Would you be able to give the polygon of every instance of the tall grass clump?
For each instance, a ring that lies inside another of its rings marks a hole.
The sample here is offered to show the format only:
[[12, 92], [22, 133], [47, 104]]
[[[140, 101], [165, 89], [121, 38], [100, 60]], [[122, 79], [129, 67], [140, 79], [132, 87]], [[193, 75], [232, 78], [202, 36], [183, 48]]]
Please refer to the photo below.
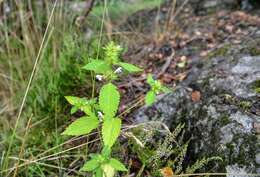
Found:
[[[0, 89], [0, 112], [1, 142], [0, 146], [1, 150], [1, 175], [7, 175], [15, 171], [13, 168], [18, 161], [23, 162], [18, 158], [33, 158], [38, 154], [61, 142], [63, 140], [57, 136], [59, 129], [67, 117], [63, 116], [66, 109], [63, 95], [74, 93], [74, 89], [80, 90], [88, 84], [86, 74], [81, 69], [82, 63], [86, 63], [88, 59], [86, 50], [88, 43], [77, 30], [74, 24], [73, 18], [68, 18], [74, 16], [64, 6], [64, 1], [59, 1], [54, 9], [52, 18], [50, 19], [52, 9], [54, 4], [49, 1], [42, 1], [40, 4], [35, 1], [5, 1], [0, 3], [11, 9], [11, 13], [6, 11], [1, 22], [0, 34], [2, 37], [0, 43], [0, 66], [1, 70]], [[21, 118], [17, 120], [17, 116], [27, 85], [42, 42], [41, 50], [35, 70], [21, 114]], [[32, 175], [36, 175], [41, 171], [48, 168], [38, 165], [28, 166], [21, 168], [21, 173], [27, 176]], [[46, 28], [49, 22], [49, 27], [47, 31]], [[89, 92], [82, 91], [85, 95]], [[53, 162], [59, 164], [59, 160]], [[14, 128], [17, 122], [17, 128]]]

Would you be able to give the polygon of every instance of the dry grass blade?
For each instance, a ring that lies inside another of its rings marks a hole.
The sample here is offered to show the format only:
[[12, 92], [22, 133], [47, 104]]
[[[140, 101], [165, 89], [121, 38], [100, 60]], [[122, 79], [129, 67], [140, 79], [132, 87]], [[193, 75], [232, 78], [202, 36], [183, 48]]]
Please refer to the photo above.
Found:
[[18, 161], [16, 165], [15, 172], [14, 170], [14, 175], [13, 176], [15, 177], [17, 173], [19, 164], [20, 162], [21, 157], [22, 159], [22, 152], [23, 154], [25, 144], [26, 138], [28, 134], [29, 127], [31, 123], [32, 115], [31, 115], [27, 124], [25, 133], [24, 138], [22, 144], [20, 148], [20, 151]]
[[47, 26], [45, 30], [44, 34], [39, 50], [33, 67], [28, 83], [22, 101], [17, 117], [14, 129], [13, 130], [13, 134], [12, 132], [11, 138], [6, 155], [4, 162], [4, 169], [8, 168], [8, 157], [11, 151], [11, 150], [15, 135], [18, 125], [25, 103], [29, 90], [33, 80], [38, 63], [39, 60], [42, 53], [42, 51], [46, 37], [47, 37], [48, 30], [49, 28], [53, 17], [54, 11], [57, 5], [58, 0], [56, 0], [53, 6], [53, 8], [50, 16], [48, 22]]

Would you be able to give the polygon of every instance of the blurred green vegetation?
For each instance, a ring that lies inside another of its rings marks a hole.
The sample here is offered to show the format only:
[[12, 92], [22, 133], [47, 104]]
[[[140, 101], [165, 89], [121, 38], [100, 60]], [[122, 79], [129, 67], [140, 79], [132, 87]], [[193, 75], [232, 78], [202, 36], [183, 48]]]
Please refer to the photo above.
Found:
[[[9, 170], [4, 167], [4, 159], [7, 158], [10, 162], [8, 168], [13, 168], [18, 160], [11, 157], [21, 157], [20, 164], [24, 164], [26, 159], [42, 158], [54, 153], [58, 153], [64, 150], [64, 146], [57, 146], [65, 141], [68, 138], [60, 136], [60, 132], [62, 132], [71, 119], [68, 112], [68, 105], [65, 101], [64, 96], [68, 95], [83, 96], [90, 96], [92, 89], [92, 81], [89, 74], [80, 68], [88, 62], [89, 56], [95, 57], [99, 52], [99, 47], [109, 39], [105, 30], [101, 31], [101, 25], [103, 20], [107, 23], [120, 21], [125, 19], [133, 13], [142, 9], [152, 8], [159, 5], [162, 0], [138, 0], [134, 3], [129, 3], [125, 1], [108, 1], [106, 8], [104, 6], [104, 2], [98, 2], [91, 13], [89, 17], [85, 20], [88, 26], [78, 27], [75, 22], [79, 14], [70, 10], [66, 5], [65, 1], [59, 1], [54, 14], [40, 58], [32, 84], [30, 88], [17, 130], [15, 133], [15, 140], [12, 146], [11, 154], [6, 157], [6, 151], [15, 123], [18, 111], [22, 101], [29, 79], [47, 24], [53, 6], [53, 2], [45, 0], [41, 1], [27, 0], [29, 1], [19, 1], [12, 0], [8, 1], [0, 1], [0, 4], [11, 10], [7, 12], [1, 12], [0, 35], [0, 78], [0, 146], [1, 156], [0, 167], [1, 175], [5, 175], [4, 176], [15, 170]], [[87, 145], [83, 147], [61, 155], [69, 157], [59, 158], [59, 156], [50, 161], [44, 160], [23, 166], [18, 169], [19, 176], [55, 176], [58, 174], [63, 174], [67, 165], [77, 157], [76, 164], [71, 166], [76, 168], [80, 166], [80, 159], [83, 158], [87, 151]], [[91, 36], [86, 38], [90, 26], [92, 31]], [[106, 10], [106, 16], [103, 17], [104, 9]], [[30, 120], [30, 126], [26, 128]], [[44, 153], [42, 157], [40, 153]], [[52, 150], [53, 147], [58, 147]], [[103, 33], [101, 37], [99, 35]]]

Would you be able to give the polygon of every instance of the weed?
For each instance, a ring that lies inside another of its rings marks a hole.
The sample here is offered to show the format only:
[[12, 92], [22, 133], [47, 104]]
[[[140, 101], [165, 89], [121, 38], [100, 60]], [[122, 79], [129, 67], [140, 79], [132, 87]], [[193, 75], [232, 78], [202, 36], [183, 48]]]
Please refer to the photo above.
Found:
[[[94, 154], [90, 154], [91, 159], [85, 163], [81, 170], [86, 171], [93, 172], [96, 177], [100, 177], [104, 176], [109, 177], [113, 177], [116, 171], [127, 171], [124, 165], [116, 159], [111, 157], [111, 150], [119, 135], [121, 130], [121, 120], [117, 115], [120, 99], [120, 95], [116, 86], [111, 81], [118, 79], [118, 76], [124, 71], [130, 73], [139, 72], [143, 70], [136, 66], [128, 63], [122, 62], [120, 59], [120, 55], [122, 48], [113, 42], [110, 42], [103, 48], [104, 52], [104, 59], [91, 59], [89, 63], [83, 67], [83, 69], [95, 72], [97, 80], [108, 82], [100, 88], [99, 98], [90, 99], [80, 98], [72, 96], [66, 96], [66, 100], [73, 106], [70, 113], [74, 113], [78, 110], [82, 110], [86, 115], [78, 119], [68, 126], [62, 135], [71, 135], [76, 136], [88, 134], [93, 130], [98, 128], [100, 122], [102, 126], [102, 144], [103, 148], [101, 153]], [[151, 92], [150, 90], [145, 98], [153, 97], [146, 103], [151, 104], [155, 101], [155, 95], [159, 93], [159, 91], [170, 91], [159, 82], [153, 79], [151, 75], [148, 75], [148, 82], [151, 87]]]

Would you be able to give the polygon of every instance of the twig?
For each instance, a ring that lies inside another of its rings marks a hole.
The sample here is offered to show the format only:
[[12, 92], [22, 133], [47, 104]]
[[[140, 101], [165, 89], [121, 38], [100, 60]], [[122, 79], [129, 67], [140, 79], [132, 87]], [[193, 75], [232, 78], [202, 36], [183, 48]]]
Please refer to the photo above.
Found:
[[95, 0], [86, 0], [86, 7], [85, 11], [83, 15], [78, 17], [76, 20], [76, 25], [81, 26], [82, 26], [84, 19], [86, 19], [91, 11], [94, 5]]
[[197, 176], [226, 176], [230, 175], [234, 176], [232, 175], [244, 177], [245, 176], [249, 176], [256, 177], [260, 175], [258, 174], [253, 174], [239, 173], [241, 174], [237, 173], [195, 173], [191, 174], [186, 174], [174, 175], [170, 177], [182, 177]]
[[95, 0], [85, 0], [87, 1], [86, 4], [87, 2], [86, 9], [84, 16], [86, 18], [88, 16], [94, 5]]
[[157, 79], [166, 72], [166, 71], [169, 67], [173, 59], [174, 53], [173, 51], [173, 54], [170, 56], [166, 58], [166, 62], [165, 63], [162, 67], [161, 71], [156, 75], [156, 79]]

